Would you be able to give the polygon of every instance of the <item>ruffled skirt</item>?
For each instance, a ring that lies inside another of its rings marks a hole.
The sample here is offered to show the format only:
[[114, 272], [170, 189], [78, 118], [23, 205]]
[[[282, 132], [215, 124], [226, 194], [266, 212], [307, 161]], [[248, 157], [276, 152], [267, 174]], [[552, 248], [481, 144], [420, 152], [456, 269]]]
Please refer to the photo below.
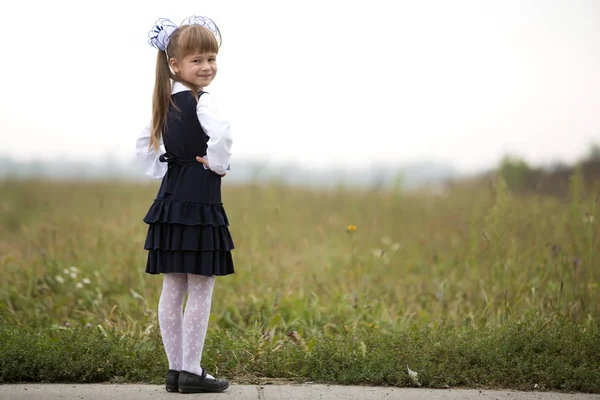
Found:
[[[231, 252], [234, 248], [234, 244], [228, 228], [229, 224], [223, 204], [211, 201], [220, 201], [220, 190], [208, 191], [218, 195], [204, 201], [192, 200], [184, 200], [173, 198], [170, 193], [166, 193], [166, 185], [164, 180], [158, 195], [143, 220], [149, 225], [144, 247], [148, 252], [146, 272], [150, 274], [169, 273], [173, 272], [195, 274], [207, 276], [234, 274], [234, 267]], [[203, 195], [189, 196], [199, 198], [206, 196], [207, 191], [203, 190]]]

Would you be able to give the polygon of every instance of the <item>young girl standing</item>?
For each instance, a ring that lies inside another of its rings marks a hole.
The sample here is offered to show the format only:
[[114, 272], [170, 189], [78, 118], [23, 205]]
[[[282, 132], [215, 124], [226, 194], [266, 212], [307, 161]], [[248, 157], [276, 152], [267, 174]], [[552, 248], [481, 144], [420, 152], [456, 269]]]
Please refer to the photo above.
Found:
[[[229, 385], [226, 380], [217, 379], [206, 373], [200, 364], [209, 318], [215, 277], [234, 273], [231, 251], [234, 245], [228, 228], [229, 224], [221, 198], [221, 180], [229, 166], [232, 140], [228, 122], [220, 114], [213, 99], [203, 89], [211, 83], [217, 72], [216, 59], [220, 45], [220, 32], [210, 18], [193, 16], [187, 19], [179, 26], [166, 19], [160, 19], [150, 32], [150, 44], [158, 49], [155, 83], [152, 106], [152, 122], [142, 133], [136, 144], [136, 154], [150, 176], [163, 178], [159, 191], [144, 220], [149, 226], [145, 244], [148, 255], [146, 272], [150, 274], [163, 274], [163, 286], [159, 302], [158, 316], [163, 341], [169, 364], [166, 385], [166, 390], [187, 393], [225, 390]], [[188, 299], [183, 313], [183, 302], [187, 293]]]

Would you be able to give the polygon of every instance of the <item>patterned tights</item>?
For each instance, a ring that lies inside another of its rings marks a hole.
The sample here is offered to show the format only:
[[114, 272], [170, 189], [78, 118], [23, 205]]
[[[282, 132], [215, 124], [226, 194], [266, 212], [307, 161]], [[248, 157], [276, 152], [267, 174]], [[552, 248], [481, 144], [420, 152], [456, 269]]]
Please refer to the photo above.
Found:
[[[163, 341], [169, 364], [169, 369], [180, 371], [184, 370], [199, 375], [203, 372], [200, 363], [209, 319], [214, 282], [214, 277], [209, 277], [197, 275], [178, 273], [165, 273], [164, 277], [163, 286], [159, 302], [158, 317]], [[183, 314], [183, 303], [187, 292], [188, 298]]]

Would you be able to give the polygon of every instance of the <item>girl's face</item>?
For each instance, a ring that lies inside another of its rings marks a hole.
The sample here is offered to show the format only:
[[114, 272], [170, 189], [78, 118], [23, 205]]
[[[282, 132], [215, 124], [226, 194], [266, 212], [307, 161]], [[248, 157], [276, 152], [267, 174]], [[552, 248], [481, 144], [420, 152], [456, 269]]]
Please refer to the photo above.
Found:
[[215, 77], [217, 72], [217, 65], [216, 60], [217, 54], [213, 53], [191, 53], [180, 60], [172, 58], [169, 61], [171, 67], [177, 76], [192, 86], [203, 88], [209, 85]]

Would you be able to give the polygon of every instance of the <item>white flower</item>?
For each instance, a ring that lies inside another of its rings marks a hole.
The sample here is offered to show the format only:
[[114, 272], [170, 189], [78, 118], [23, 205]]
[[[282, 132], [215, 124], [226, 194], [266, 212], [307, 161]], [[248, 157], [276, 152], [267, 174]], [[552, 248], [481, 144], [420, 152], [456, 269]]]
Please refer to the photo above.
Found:
[[63, 273], [67, 275], [70, 273], [69, 269], [65, 269], [67, 268], [63, 269]]
[[373, 249], [371, 253], [374, 257], [381, 258], [385, 253], [386, 252], [382, 249]]
[[390, 238], [386, 236], [385, 236], [381, 238], [381, 242], [384, 244], [389, 246], [390, 245], [393, 243], [391, 238]]
[[79, 271], [76, 267], [72, 266], [69, 268], [71, 272], [76, 273]]
[[74, 279], [77, 277], [77, 274], [73, 272], [71, 274], [70, 272], [70, 277]]
[[76, 285], [77, 288], [79, 289], [83, 288], [83, 284], [81, 282], [77, 282]]
[[86, 285], [91, 283], [90, 279], [86, 278], [85, 277], [82, 281], [83, 284], [87, 284]]
[[63, 282], [64, 284], [64, 278], [62, 276], [58, 275], [55, 278], [56, 281], [62, 284]]

